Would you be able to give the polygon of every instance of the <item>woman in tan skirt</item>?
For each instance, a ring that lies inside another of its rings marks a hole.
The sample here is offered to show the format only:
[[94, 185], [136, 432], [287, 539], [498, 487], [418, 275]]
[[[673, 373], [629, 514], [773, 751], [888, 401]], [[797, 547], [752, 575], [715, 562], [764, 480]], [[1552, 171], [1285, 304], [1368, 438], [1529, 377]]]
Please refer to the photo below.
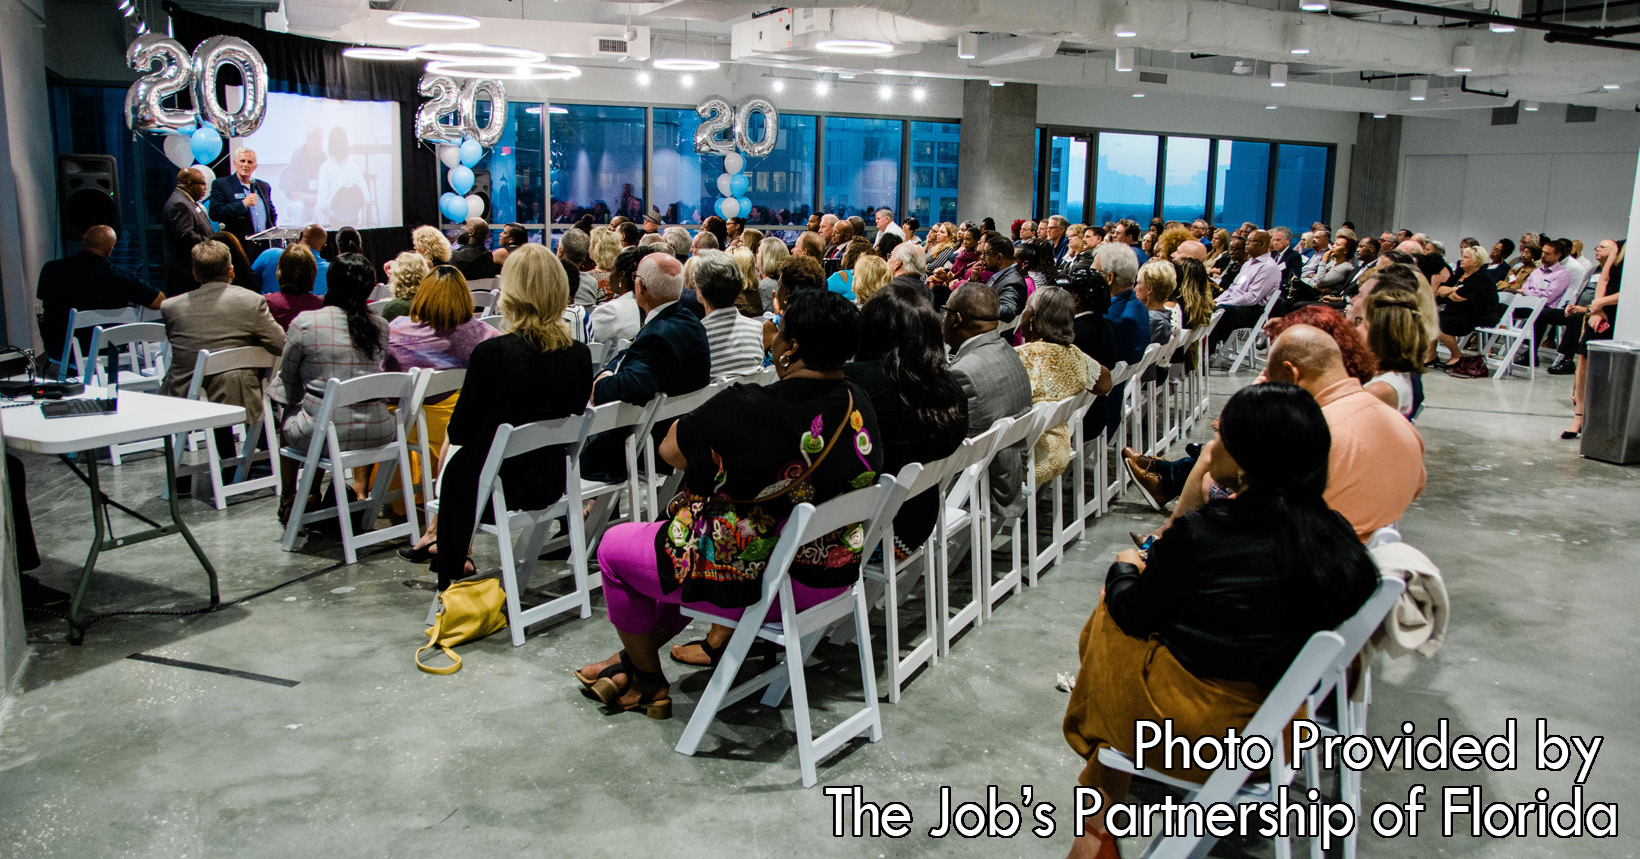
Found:
[[[1067, 742], [1087, 762], [1078, 783], [1101, 790], [1106, 806], [1126, 799], [1130, 775], [1102, 768], [1096, 757], [1101, 745], [1134, 755], [1137, 722], [1171, 720], [1174, 737], [1224, 737], [1228, 728], [1242, 729], [1314, 631], [1334, 628], [1359, 609], [1376, 585], [1377, 571], [1349, 524], [1323, 502], [1331, 435], [1319, 406], [1302, 388], [1284, 383], [1264, 383], [1242, 389], [1228, 401], [1220, 417], [1218, 436], [1203, 450], [1215, 482], [1234, 491], [1233, 497], [1214, 501], [1174, 522], [1150, 547], [1148, 561], [1131, 549], [1121, 553], [1109, 571], [1101, 601], [1082, 630], [1079, 645], [1081, 667], [1062, 726]], [[1100, 816], [1076, 843], [1070, 857], [1116, 857], [1116, 845]], [[1199, 783], [1206, 780], [1207, 770], [1157, 769], [1168, 776]]]

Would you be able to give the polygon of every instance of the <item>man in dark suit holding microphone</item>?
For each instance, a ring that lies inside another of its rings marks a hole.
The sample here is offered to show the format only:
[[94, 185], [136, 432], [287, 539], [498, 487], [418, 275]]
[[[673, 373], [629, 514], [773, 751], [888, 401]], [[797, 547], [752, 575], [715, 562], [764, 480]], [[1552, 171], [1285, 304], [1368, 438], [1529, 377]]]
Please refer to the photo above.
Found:
[[233, 173], [212, 182], [208, 210], [210, 217], [222, 224], [222, 229], [236, 236], [244, 243], [250, 236], [276, 225], [276, 211], [271, 200], [271, 188], [267, 182], [251, 178], [257, 166], [256, 152], [242, 147], [234, 152], [232, 159]]

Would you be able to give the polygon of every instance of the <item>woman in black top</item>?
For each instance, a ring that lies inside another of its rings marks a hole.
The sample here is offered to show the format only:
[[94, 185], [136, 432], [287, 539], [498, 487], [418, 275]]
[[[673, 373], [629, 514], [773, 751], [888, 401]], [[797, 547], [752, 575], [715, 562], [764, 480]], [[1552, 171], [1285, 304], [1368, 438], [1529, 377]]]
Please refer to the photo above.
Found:
[[1450, 363], [1455, 364], [1459, 357], [1458, 338], [1468, 335], [1477, 328], [1496, 324], [1502, 312], [1496, 283], [1485, 267], [1479, 248], [1465, 248], [1461, 249], [1457, 278], [1436, 289], [1439, 308], [1440, 343], [1446, 346], [1452, 358]]
[[[658, 649], [689, 625], [680, 604], [700, 604], [721, 616], [734, 616], [761, 598], [764, 572], [788, 516], [797, 503], [818, 503], [874, 483], [883, 463], [876, 419], [868, 394], [845, 379], [842, 367], [859, 347], [860, 315], [853, 303], [830, 291], [800, 291], [789, 298], [771, 351], [781, 380], [772, 385], [736, 384], [675, 423], [658, 449], [662, 459], [684, 472], [682, 489], [669, 505], [667, 521], [619, 524], [607, 530], [597, 550], [607, 608], [624, 650], [575, 672], [589, 694], [619, 710], [643, 709], [653, 719], [671, 716], [667, 681], [661, 671]], [[858, 578], [864, 532], [857, 522], [800, 547], [790, 570], [797, 611], [835, 597]]]
[[[478, 506], [478, 477], [500, 424], [518, 425], [582, 414], [591, 395], [592, 377], [591, 354], [584, 344], [573, 341], [561, 316], [569, 301], [568, 281], [557, 258], [542, 245], [526, 245], [511, 252], [498, 306], [508, 325], [510, 333], [481, 342], [472, 351], [460, 397], [445, 433], [450, 444], [460, 446], [446, 464], [441, 482], [440, 519], [452, 524], [439, 530], [434, 522], [418, 546], [404, 554], [413, 561], [430, 557], [441, 589], [472, 572], [468, 557]], [[563, 451], [547, 449], [507, 460], [501, 472], [509, 504], [519, 509], [544, 509], [563, 495], [565, 484]]]
[[[1218, 435], [1205, 450], [1215, 482], [1235, 490], [1232, 498], [1213, 501], [1175, 521], [1152, 545], [1147, 563], [1132, 548], [1121, 553], [1108, 572], [1104, 597], [1081, 633], [1081, 666], [1062, 727], [1068, 742], [1087, 762], [1079, 783], [1103, 790], [1106, 805], [1125, 799], [1129, 776], [1099, 766], [1096, 750], [1103, 744], [1133, 755], [1136, 721], [1171, 719], [1175, 737], [1225, 736], [1227, 728], [1242, 729], [1313, 633], [1338, 626], [1357, 611], [1376, 587], [1378, 572], [1347, 521], [1324, 503], [1331, 434], [1320, 408], [1305, 390], [1283, 382], [1246, 386], [1230, 398], [1220, 416]], [[1161, 771], [1181, 779], [1201, 782], [1206, 773], [1186, 768]], [[1085, 838], [1109, 840], [1101, 819]]]
[[[866, 392], [876, 413], [884, 452], [883, 473], [896, 474], [908, 463], [937, 461], [954, 453], [963, 440], [967, 425], [967, 401], [950, 377], [938, 314], [933, 309], [926, 288], [903, 283], [882, 288], [862, 309], [862, 338], [857, 360], [844, 366], [845, 377]], [[907, 500], [895, 518], [895, 551], [903, 558], [915, 552], [932, 532], [940, 501], [937, 491], [930, 491]]]

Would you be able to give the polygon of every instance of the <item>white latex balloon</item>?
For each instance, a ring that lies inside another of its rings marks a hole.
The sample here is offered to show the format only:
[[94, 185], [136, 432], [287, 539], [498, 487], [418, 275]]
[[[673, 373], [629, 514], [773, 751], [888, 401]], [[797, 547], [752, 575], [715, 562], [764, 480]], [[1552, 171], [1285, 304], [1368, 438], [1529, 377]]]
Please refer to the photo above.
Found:
[[732, 218], [741, 216], [739, 201], [734, 198], [726, 198], [723, 203], [723, 213], [725, 218]]
[[191, 167], [196, 171], [203, 175], [205, 181], [208, 187], [214, 181], [215, 177], [214, 173], [211, 168], [203, 164], [195, 164]]
[[459, 145], [446, 143], [438, 145], [436, 150], [438, 159], [447, 169], [451, 169], [457, 166], [460, 162], [460, 158]]
[[164, 136], [162, 146], [167, 159], [179, 169], [191, 165], [194, 159], [191, 146], [191, 136], [179, 134], [168, 134]]
[[724, 168], [727, 174], [734, 174], [739, 173], [744, 169], [745, 163], [744, 158], [739, 152], [730, 152], [724, 156]]
[[465, 197], [468, 208], [467, 218], [483, 217], [484, 213], [484, 202], [482, 198], [474, 193]]
[[722, 173], [717, 178], [717, 188], [721, 196], [726, 197], [732, 196], [731, 185], [731, 173]]

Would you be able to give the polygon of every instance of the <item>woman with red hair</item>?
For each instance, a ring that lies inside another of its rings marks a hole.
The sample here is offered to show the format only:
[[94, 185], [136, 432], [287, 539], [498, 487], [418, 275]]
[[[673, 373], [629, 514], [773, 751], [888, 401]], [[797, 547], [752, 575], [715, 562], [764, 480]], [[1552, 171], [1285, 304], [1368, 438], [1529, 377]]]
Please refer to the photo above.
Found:
[[1339, 345], [1346, 371], [1365, 385], [1377, 375], [1378, 361], [1357, 327], [1349, 322], [1339, 310], [1323, 305], [1309, 305], [1268, 321], [1265, 327], [1266, 336], [1273, 342], [1282, 332], [1295, 325], [1309, 325], [1326, 331]]

